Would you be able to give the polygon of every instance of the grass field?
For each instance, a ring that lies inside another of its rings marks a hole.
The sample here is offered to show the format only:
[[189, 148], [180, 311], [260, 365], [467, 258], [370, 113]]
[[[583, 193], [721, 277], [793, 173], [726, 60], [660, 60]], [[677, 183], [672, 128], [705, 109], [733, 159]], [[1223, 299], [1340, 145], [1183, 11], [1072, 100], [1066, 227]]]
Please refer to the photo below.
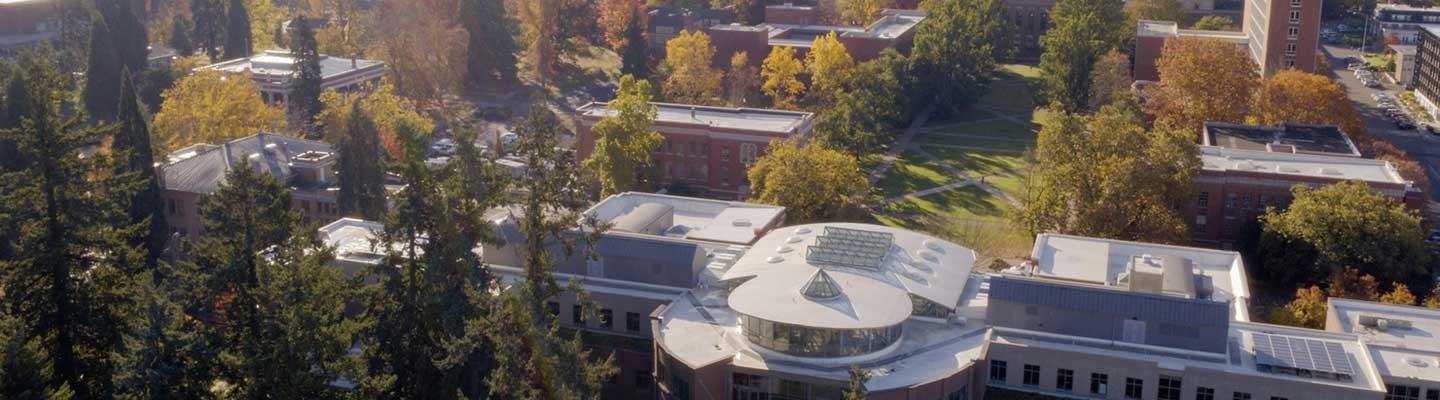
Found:
[[960, 177], [949, 174], [937, 163], [913, 151], [907, 151], [892, 166], [882, 178], [876, 184], [881, 200], [960, 181]]

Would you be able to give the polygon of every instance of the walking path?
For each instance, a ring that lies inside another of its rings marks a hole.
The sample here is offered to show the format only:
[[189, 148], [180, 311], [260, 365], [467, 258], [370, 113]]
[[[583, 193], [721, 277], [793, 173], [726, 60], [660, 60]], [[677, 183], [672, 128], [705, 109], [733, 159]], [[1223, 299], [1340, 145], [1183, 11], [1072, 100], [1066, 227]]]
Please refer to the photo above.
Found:
[[[961, 181], [921, 190], [881, 200], [875, 206], [881, 206], [972, 186], [978, 187], [1016, 207], [1022, 206], [1021, 202], [985, 182], [986, 177], [1006, 177], [1012, 174], [999, 174], [982, 177], [978, 179], [953, 166], [922, 148], [921, 144], [913, 143], [915, 136], [920, 133], [980, 139], [1030, 142], [1029, 140], [1010, 138], [999, 138], [976, 135], [937, 133], [932, 131], [948, 127], [1000, 120], [1004, 120], [1028, 127], [1034, 126], [1031, 122], [984, 107], [976, 108], [995, 116], [991, 118], [926, 127], [930, 115], [934, 110], [936, 104], [932, 103], [920, 112], [869, 175], [870, 185], [875, 185], [893, 166], [896, 159], [906, 151], [913, 151], [938, 165], [948, 173], [961, 178]], [[923, 143], [924, 146], [932, 146], [952, 149], [1022, 154], [1025, 152], [1018, 150], [932, 143]]]

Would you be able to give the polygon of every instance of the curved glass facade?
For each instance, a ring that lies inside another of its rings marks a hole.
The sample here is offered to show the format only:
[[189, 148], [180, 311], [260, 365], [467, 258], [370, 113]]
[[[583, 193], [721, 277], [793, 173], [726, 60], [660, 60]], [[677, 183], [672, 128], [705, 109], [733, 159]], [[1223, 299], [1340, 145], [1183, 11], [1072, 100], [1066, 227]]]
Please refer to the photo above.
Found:
[[880, 328], [862, 329], [832, 329], [807, 327], [770, 321], [741, 314], [741, 321], [744, 334], [750, 342], [770, 350], [803, 357], [844, 357], [861, 355], [884, 349], [898, 340], [902, 332], [901, 325]]

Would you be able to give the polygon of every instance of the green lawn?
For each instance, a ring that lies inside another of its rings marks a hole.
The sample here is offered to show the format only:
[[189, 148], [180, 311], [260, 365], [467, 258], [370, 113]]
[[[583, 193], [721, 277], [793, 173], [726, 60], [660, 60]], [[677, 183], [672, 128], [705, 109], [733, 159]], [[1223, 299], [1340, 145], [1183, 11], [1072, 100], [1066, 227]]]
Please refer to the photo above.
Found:
[[987, 184], [999, 190], [1012, 198], [1023, 202], [1027, 197], [1027, 187], [1028, 171], [1022, 171], [1009, 175], [997, 176], [986, 180]]
[[914, 152], [906, 152], [893, 164], [891, 168], [877, 183], [881, 199], [886, 199], [959, 181], [959, 177], [946, 173], [942, 166], [927, 158]]
[[1004, 152], [993, 152], [952, 149], [933, 146], [925, 146], [924, 149], [939, 158], [944, 160], [952, 166], [975, 178], [982, 176], [1005, 174], [1017, 174], [1027, 167], [1027, 163], [1023, 155]]
[[960, 135], [1003, 138], [1030, 141], [1034, 140], [1035, 134], [1031, 127], [1008, 120], [989, 120], [981, 122], [963, 123], [950, 122], [932, 128], [928, 127], [917, 135], [917, 139], [934, 134], [941, 135]]
[[[911, 215], [924, 214], [938, 217], [1003, 221], [1010, 206], [1003, 200], [978, 187], [968, 186], [963, 188], [943, 192], [889, 204], [884, 208], [888, 213], [903, 215]], [[917, 220], [909, 223], [921, 223]]]

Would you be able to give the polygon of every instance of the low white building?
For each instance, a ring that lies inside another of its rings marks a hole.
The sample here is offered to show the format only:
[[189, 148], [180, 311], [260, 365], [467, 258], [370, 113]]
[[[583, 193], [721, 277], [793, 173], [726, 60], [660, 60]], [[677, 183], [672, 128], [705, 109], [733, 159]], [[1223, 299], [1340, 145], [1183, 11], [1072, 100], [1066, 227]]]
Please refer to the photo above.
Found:
[[[265, 102], [273, 104], [282, 104], [287, 103], [293, 80], [296, 74], [295, 65], [296, 60], [288, 50], [267, 50], [250, 57], [231, 60], [202, 67], [198, 70], [213, 70], [228, 74], [249, 73], [259, 87]], [[352, 58], [338, 58], [321, 54], [320, 59], [322, 78], [322, 90], [352, 91], [364, 90], [377, 84], [385, 74], [386, 65], [381, 61]]]

